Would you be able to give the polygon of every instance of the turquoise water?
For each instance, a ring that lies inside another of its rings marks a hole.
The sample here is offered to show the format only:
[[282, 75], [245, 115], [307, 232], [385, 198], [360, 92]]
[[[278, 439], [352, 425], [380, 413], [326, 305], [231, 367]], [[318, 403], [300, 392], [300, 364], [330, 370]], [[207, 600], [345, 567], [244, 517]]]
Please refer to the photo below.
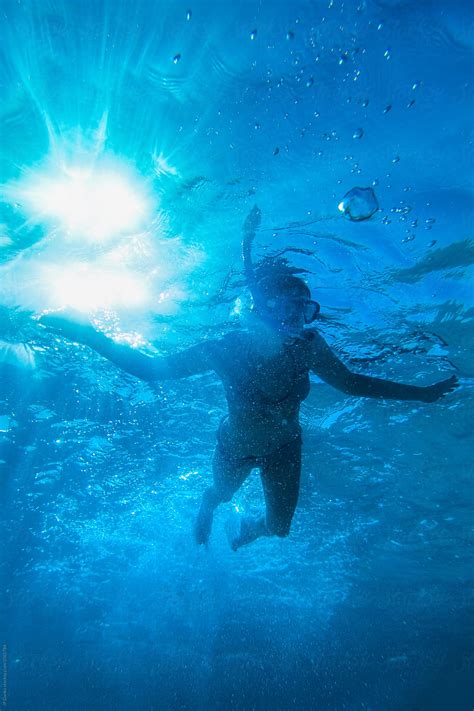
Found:
[[[1, 0], [0, 87], [0, 480], [2, 484], [2, 586], [3, 702], [13, 709], [371, 709], [468, 709], [472, 707], [472, 450], [473, 184], [472, 135], [474, 14], [468, 3], [406, 2], [192, 2]], [[284, 251], [296, 267], [308, 269], [307, 281], [326, 318], [317, 327], [340, 358], [355, 371], [424, 386], [456, 373], [460, 389], [436, 404], [352, 398], [315, 379], [301, 411], [304, 436], [302, 490], [290, 538], [262, 540], [234, 554], [228, 546], [223, 527], [233, 505], [250, 514], [262, 509], [259, 477], [252, 476], [233, 500], [219, 509], [208, 549], [195, 546], [191, 528], [203, 490], [209, 483], [216, 428], [225, 410], [224, 392], [214, 374], [150, 385], [123, 373], [91, 351], [40, 329], [34, 315], [73, 306], [116, 339], [162, 355], [239, 327], [238, 298], [244, 293], [241, 258], [242, 223], [254, 203], [262, 210], [262, 225], [254, 243], [256, 257]], [[373, 188], [380, 208], [368, 221], [348, 221], [337, 207], [353, 187]]]

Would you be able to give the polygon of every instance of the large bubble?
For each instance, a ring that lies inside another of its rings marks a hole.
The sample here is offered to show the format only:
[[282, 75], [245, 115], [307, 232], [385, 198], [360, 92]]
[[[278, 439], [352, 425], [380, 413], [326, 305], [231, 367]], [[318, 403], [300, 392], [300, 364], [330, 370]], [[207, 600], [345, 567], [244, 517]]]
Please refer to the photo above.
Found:
[[372, 188], [365, 188], [355, 187], [345, 194], [341, 202], [339, 203], [338, 208], [347, 219], [354, 221], [361, 221], [369, 219], [379, 208], [378, 200]]

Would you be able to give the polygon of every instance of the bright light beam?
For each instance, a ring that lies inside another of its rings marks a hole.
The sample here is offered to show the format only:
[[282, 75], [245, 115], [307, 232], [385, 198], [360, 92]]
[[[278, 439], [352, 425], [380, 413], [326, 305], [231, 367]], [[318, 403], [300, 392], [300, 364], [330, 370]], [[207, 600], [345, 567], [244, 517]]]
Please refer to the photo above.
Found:
[[50, 285], [52, 300], [56, 308], [72, 308], [84, 313], [90, 313], [98, 309], [133, 309], [142, 307], [147, 305], [150, 297], [148, 290], [143, 281], [124, 270], [109, 270], [98, 267], [92, 267], [86, 264], [68, 264], [46, 267], [43, 277]]
[[124, 164], [106, 157], [100, 159], [82, 156], [75, 164], [51, 158], [44, 165], [29, 171], [17, 182], [6, 187], [6, 193], [12, 202], [20, 203], [23, 210], [34, 223], [44, 223], [60, 230], [69, 237], [92, 242], [103, 242], [122, 235], [136, 232], [151, 219], [153, 206], [144, 181]]

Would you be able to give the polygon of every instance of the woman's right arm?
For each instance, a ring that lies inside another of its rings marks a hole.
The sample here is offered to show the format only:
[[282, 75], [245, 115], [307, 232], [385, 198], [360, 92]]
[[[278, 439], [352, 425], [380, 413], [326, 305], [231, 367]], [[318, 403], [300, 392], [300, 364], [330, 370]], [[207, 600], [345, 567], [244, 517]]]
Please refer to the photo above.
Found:
[[213, 349], [210, 342], [205, 341], [185, 350], [169, 356], [148, 356], [129, 346], [117, 343], [100, 332], [95, 330], [90, 323], [79, 323], [66, 317], [52, 314], [47, 314], [40, 317], [39, 322], [49, 330], [75, 342], [83, 344], [88, 346], [123, 370], [143, 380], [149, 381], [187, 377], [193, 375], [213, 370]]

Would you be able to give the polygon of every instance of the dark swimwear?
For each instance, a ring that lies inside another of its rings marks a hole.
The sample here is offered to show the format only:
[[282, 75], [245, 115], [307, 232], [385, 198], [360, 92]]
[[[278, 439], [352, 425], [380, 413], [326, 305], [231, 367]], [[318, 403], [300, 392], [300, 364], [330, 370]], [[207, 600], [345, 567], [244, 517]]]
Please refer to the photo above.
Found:
[[213, 459], [213, 467], [214, 487], [220, 495], [222, 501], [229, 501], [246, 480], [252, 469], [259, 468], [263, 488], [266, 506], [266, 521], [268, 529], [277, 535], [288, 535], [293, 515], [297, 504], [299, 491], [301, 464], [301, 448], [302, 444], [301, 431], [288, 443], [268, 454], [261, 456], [249, 456], [241, 458], [232, 457], [232, 452], [226, 450], [220, 434], [223, 418], [217, 434], [217, 443]]

